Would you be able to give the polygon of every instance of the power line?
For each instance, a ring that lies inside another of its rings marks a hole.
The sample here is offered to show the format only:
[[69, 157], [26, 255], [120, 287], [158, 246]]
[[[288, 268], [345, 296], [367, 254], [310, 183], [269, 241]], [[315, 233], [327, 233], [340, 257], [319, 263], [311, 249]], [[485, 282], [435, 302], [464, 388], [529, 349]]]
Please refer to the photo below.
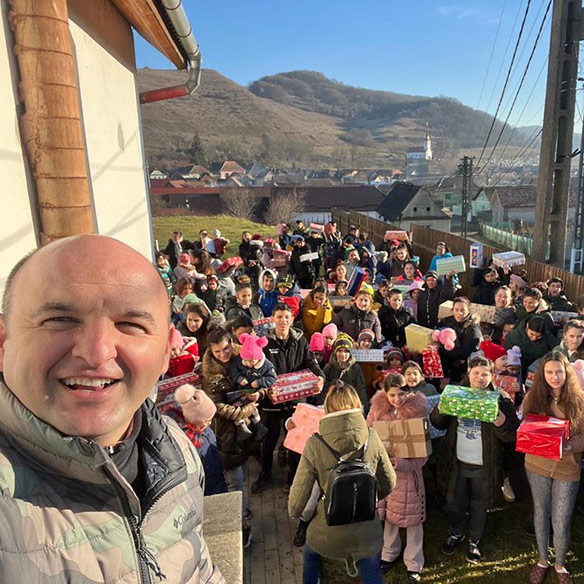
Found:
[[482, 159], [492, 132], [496, 121], [498, 113], [502, 103], [509, 80], [514, 63], [525, 26], [529, 11], [531, 0], [528, 0], [526, 8], [520, 29], [506, 77], [505, 81], [497, 107], [493, 117], [493, 119], [479, 159], [476, 165], [478, 167]]

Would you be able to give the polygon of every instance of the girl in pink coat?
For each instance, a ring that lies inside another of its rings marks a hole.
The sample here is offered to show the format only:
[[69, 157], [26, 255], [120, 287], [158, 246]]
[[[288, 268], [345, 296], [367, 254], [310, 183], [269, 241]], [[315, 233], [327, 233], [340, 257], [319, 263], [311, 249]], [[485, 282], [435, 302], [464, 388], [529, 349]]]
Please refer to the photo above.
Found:
[[[420, 573], [424, 565], [423, 542], [423, 523], [426, 517], [424, 480], [422, 474], [422, 469], [428, 457], [407, 459], [397, 458], [391, 459], [397, 474], [397, 483], [390, 495], [379, 503], [381, 518], [385, 519], [384, 542], [381, 559], [381, 572], [389, 571], [400, 554], [402, 545], [399, 533], [400, 528], [407, 528], [407, 541], [404, 553], [404, 561], [408, 574], [408, 582], [421, 582]], [[425, 396], [420, 392], [408, 392], [404, 376], [396, 374], [389, 374], [384, 381], [384, 389], [377, 392], [371, 400], [371, 408], [367, 417], [367, 423], [370, 427], [376, 421], [390, 421], [414, 418], [423, 418], [428, 416], [428, 404]]]

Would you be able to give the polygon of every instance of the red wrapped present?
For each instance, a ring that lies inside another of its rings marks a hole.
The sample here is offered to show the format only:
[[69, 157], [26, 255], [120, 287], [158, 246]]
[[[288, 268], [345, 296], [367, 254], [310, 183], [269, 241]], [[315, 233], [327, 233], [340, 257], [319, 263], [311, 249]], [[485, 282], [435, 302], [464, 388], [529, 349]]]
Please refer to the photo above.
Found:
[[442, 364], [437, 349], [434, 347], [430, 347], [422, 350], [423, 370], [424, 376], [430, 378], [443, 378], [444, 374]]
[[219, 273], [224, 273], [228, 272], [231, 268], [235, 268], [241, 265], [243, 262], [242, 258], [238, 256], [234, 257], [226, 258], [216, 271]]
[[493, 378], [493, 385], [498, 389], [507, 392], [512, 399], [515, 403], [516, 394], [520, 391], [520, 385], [517, 377], [510, 375], [506, 375], [500, 372], [495, 372]]
[[158, 410], [163, 414], [170, 408], [176, 405], [174, 401], [174, 393], [177, 388], [182, 385], [188, 383], [199, 389], [202, 388], [200, 377], [197, 373], [192, 372], [165, 379], [156, 383], [155, 389], [156, 391], [156, 399], [155, 404]]
[[295, 400], [312, 395], [317, 394], [319, 390], [317, 384], [318, 377], [308, 369], [296, 372], [278, 375], [276, 383], [273, 385], [269, 394], [272, 402], [276, 404]]
[[307, 441], [313, 434], [319, 431], [319, 422], [325, 414], [323, 408], [304, 403], [299, 403], [296, 407], [295, 411], [292, 417], [295, 427], [287, 432], [284, 442], [284, 447], [300, 454], [303, 452]]
[[517, 431], [516, 451], [539, 456], [549, 459], [558, 461], [561, 460], [565, 446], [569, 438], [569, 421], [547, 416], [532, 414], [528, 414], [523, 421]]

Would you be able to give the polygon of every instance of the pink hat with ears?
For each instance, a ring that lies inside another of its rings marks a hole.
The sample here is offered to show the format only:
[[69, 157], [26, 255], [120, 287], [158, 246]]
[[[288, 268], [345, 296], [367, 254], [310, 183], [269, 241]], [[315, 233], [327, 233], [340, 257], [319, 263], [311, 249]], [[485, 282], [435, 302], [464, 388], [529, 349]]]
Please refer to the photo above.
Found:
[[177, 388], [174, 395], [175, 401], [180, 405], [186, 421], [192, 424], [196, 424], [200, 422], [204, 422], [213, 418], [216, 412], [216, 407], [212, 400], [208, 397], [204, 391], [200, 390], [189, 384], [185, 384]]
[[324, 327], [322, 332], [322, 336], [325, 337], [329, 338], [336, 339], [338, 335], [338, 330], [337, 326], [333, 323], [330, 323]]
[[240, 337], [240, 341], [243, 343], [240, 351], [240, 358], [247, 360], [261, 360], [264, 356], [262, 349], [264, 347], [268, 344], [268, 339], [265, 337], [259, 337], [255, 335], [251, 335], [244, 332]]
[[324, 352], [324, 346], [323, 333], [316, 332], [311, 336], [309, 348], [311, 352]]

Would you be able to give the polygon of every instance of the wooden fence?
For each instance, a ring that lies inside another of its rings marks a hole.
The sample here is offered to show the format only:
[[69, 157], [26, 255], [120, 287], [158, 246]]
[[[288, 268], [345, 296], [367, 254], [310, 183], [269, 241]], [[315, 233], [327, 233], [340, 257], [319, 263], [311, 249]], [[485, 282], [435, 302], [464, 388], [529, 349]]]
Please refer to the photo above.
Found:
[[[454, 255], [464, 255], [468, 263], [469, 250], [472, 240], [467, 240], [457, 235], [436, 230], [420, 225], [413, 225], [411, 235], [414, 251], [420, 258], [420, 265], [424, 268], [429, 265], [435, 253], [438, 241], [446, 243]], [[528, 274], [529, 282], [544, 281], [552, 277], [559, 277], [563, 280], [566, 294], [570, 300], [576, 300], [584, 295], [584, 277], [553, 266], [538, 262], [527, 257], [525, 268]], [[347, 234], [349, 225], [354, 225], [360, 229], [368, 232], [371, 240], [376, 247], [380, 247], [386, 230], [400, 229], [389, 224], [354, 211], [346, 212], [333, 208], [332, 213], [332, 220], [337, 222], [338, 227], [343, 233]], [[463, 290], [470, 290], [471, 273], [468, 269], [465, 273], [459, 275]], [[497, 248], [485, 244], [483, 249], [485, 259], [496, 253], [510, 250]]]

